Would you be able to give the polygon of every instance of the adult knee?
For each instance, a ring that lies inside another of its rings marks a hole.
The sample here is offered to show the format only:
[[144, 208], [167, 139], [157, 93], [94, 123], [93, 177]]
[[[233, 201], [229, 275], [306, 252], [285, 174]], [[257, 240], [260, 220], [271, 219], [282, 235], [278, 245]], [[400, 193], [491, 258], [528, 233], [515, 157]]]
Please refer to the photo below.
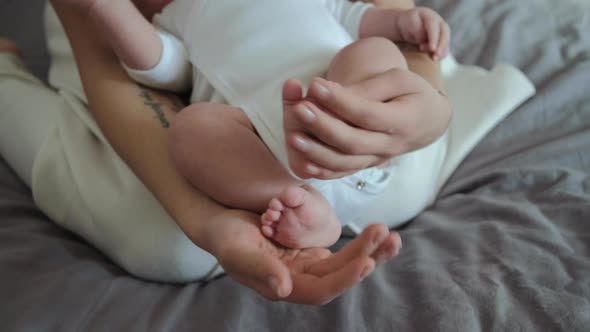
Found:
[[128, 272], [136, 276], [150, 280], [169, 282], [185, 282], [200, 281], [221, 273], [222, 269], [216, 269], [217, 261], [212, 255], [197, 247], [179, 230], [170, 226], [171, 230], [161, 229], [159, 233], [143, 239], [136, 236], [130, 237], [125, 245], [118, 248], [117, 252], [112, 253], [112, 257]]

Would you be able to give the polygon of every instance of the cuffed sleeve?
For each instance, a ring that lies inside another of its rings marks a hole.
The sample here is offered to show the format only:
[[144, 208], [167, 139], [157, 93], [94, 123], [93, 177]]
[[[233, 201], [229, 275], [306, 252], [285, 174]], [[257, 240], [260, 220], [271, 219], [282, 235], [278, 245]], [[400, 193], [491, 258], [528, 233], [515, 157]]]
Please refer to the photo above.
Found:
[[174, 92], [184, 92], [190, 89], [192, 82], [192, 67], [189, 61], [188, 54], [181, 41], [174, 36], [164, 31], [158, 30], [159, 36], [162, 42], [163, 48], [162, 54], [158, 63], [152, 68], [145, 70], [137, 70], [129, 68], [123, 64], [123, 66], [131, 77], [138, 82], [153, 88]]
[[374, 7], [374, 5], [360, 1], [352, 2], [345, 0], [325, 0], [325, 4], [330, 13], [332, 13], [336, 20], [341, 24], [354, 40], [358, 40], [361, 21], [367, 9]]

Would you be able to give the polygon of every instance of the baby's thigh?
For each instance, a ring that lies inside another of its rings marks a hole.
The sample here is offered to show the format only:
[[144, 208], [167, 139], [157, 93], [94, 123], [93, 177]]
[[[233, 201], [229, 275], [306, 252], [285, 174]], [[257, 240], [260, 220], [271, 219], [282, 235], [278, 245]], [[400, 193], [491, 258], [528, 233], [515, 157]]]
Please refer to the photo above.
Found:
[[253, 130], [252, 124], [245, 112], [241, 109], [227, 104], [219, 103], [200, 102], [189, 105], [180, 111], [174, 118], [171, 124], [171, 132], [181, 129], [199, 129], [208, 131], [213, 129], [216, 126], [229, 126], [237, 123]]
[[407, 64], [404, 56], [396, 45], [391, 41], [385, 38], [379, 37], [367, 37], [359, 40], [342, 49], [332, 60], [328, 70], [327, 79], [344, 84], [348, 84], [360, 81], [366, 79], [395, 68], [407, 69]]
[[[199, 155], [205, 155], [219, 148], [219, 145], [227, 139], [250, 131], [255, 134], [254, 127], [246, 114], [239, 108], [230, 105], [218, 103], [196, 103], [188, 106], [181, 110], [172, 120], [168, 129], [168, 142], [170, 151], [170, 155], [174, 163], [181, 169], [190, 169], [194, 158]], [[190, 151], [195, 153], [186, 153]]]

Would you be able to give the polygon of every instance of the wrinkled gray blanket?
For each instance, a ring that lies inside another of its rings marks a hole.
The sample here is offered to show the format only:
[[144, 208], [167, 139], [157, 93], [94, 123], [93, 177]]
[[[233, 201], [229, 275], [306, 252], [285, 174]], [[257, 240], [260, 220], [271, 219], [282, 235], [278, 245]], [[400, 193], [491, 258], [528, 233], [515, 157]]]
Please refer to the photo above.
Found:
[[[453, 52], [461, 62], [491, 68], [495, 62], [508, 62], [522, 69], [536, 85], [539, 93], [509, 117], [479, 144], [442, 190], [438, 202], [401, 230], [405, 245], [399, 257], [379, 269], [369, 279], [323, 308], [268, 302], [225, 276], [207, 284], [171, 285], [148, 282], [131, 277], [83, 241], [53, 224], [35, 206], [27, 189], [0, 159], [0, 331], [351, 331], [590, 331], [590, 4], [585, 0], [496, 0], [429, 0], [417, 2], [440, 11], [453, 28]], [[41, 76], [46, 65], [39, 27], [39, 1], [0, 1], [0, 34], [17, 38], [29, 55], [27, 59]]]

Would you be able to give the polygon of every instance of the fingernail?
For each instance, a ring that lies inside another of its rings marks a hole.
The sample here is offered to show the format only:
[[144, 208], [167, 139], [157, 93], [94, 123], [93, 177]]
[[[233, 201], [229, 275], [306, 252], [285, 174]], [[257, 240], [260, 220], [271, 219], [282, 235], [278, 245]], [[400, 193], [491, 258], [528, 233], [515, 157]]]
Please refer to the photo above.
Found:
[[324, 97], [328, 97], [330, 93], [329, 89], [320, 83], [319, 82], [315, 82], [316, 89], [320, 96]]
[[308, 107], [304, 105], [300, 104], [296, 106], [296, 109], [299, 114], [304, 121], [309, 122], [313, 121], [316, 117], [315, 113]]
[[381, 244], [386, 237], [390, 235], [387, 233], [378, 233], [373, 237], [373, 241], [374, 245], [378, 245]]
[[363, 270], [360, 275], [360, 279], [364, 279], [371, 273], [372, 269], [372, 267], [368, 265], [363, 269]]
[[279, 291], [279, 282], [277, 278], [275, 277], [271, 277], [269, 280], [269, 284], [274, 293], [280, 296]]
[[306, 167], [308, 173], [314, 175], [316, 175], [320, 173], [320, 169], [316, 166], [311, 164]]
[[298, 136], [295, 139], [296, 143], [299, 148], [304, 150], [308, 148], [309, 144], [306, 140]]

